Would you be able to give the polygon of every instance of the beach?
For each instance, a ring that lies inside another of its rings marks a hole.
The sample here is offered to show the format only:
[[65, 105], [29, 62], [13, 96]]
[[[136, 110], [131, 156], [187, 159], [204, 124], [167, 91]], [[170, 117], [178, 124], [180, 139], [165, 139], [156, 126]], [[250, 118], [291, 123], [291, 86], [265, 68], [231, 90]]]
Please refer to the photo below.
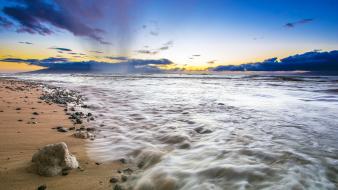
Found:
[[[137, 190], [152, 189], [156, 190], [255, 189], [337, 189], [338, 174], [337, 161], [338, 150], [336, 137], [338, 133], [336, 116], [338, 115], [337, 77], [321, 76], [290, 76], [244, 75], [223, 76], [219, 75], [168, 75], [164, 74], [144, 75], [84, 74], [17, 74], [1, 80], [0, 110], [1, 140], [0, 183], [7, 189], [35, 189], [44, 184], [50, 189], [120, 189]], [[68, 146], [70, 153], [76, 156], [80, 167], [72, 170], [64, 176], [44, 177], [37, 174], [32, 168], [32, 155], [47, 144], [54, 144], [64, 141]], [[80, 131], [93, 133], [93, 138], [82, 139], [72, 136]]]
[[[73, 137], [71, 132], [61, 133], [51, 128], [58, 126], [63, 126], [68, 128], [74, 125], [67, 117], [64, 106], [46, 102], [39, 99], [42, 94], [42, 87], [36, 84], [7, 79], [0, 79], [0, 177], [1, 189], [21, 190], [28, 189], [35, 189], [44, 184], [50, 189], [111, 189], [112, 185], [109, 181], [112, 176], [116, 175], [116, 171], [122, 167], [119, 162], [111, 162], [99, 163], [89, 158], [86, 152], [86, 143], [87, 139], [81, 139]], [[41, 176], [35, 173], [31, 166], [32, 155], [39, 149], [48, 144], [52, 144], [65, 141], [70, 151], [77, 159], [81, 168], [72, 170], [68, 175], [64, 176], [47, 177]], [[32, 113], [37, 111], [37, 115]]]

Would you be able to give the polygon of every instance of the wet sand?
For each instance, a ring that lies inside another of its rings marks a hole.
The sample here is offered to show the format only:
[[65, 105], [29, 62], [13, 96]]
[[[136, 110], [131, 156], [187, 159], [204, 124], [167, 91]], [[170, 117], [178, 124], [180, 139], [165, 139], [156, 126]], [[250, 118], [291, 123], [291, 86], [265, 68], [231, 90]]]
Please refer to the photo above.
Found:
[[[52, 128], [57, 126], [72, 127], [73, 123], [69, 119], [61, 105], [52, 104], [48, 104], [38, 98], [42, 95], [42, 90], [39, 86], [18, 81], [0, 79], [0, 181], [1, 189], [10, 189], [15, 190], [30, 189], [34, 189], [43, 184], [47, 185], [47, 189], [112, 189], [113, 184], [108, 181], [113, 176], [117, 176], [116, 171], [122, 167], [120, 163], [115, 162], [111, 163], [97, 163], [89, 158], [86, 153], [86, 140], [73, 137], [72, 132], [62, 133], [58, 132]], [[45, 177], [37, 175], [31, 168], [31, 159], [33, 154], [40, 148], [48, 144], [52, 144], [65, 141], [71, 153], [76, 156], [82, 169], [75, 169], [65, 176]], [[38, 111], [38, 115], [31, 114]]]

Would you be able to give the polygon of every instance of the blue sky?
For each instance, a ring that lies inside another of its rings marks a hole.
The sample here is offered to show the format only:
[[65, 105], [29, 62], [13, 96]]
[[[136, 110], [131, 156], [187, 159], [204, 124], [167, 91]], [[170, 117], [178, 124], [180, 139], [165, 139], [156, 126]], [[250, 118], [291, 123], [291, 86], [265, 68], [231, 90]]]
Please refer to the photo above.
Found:
[[[302, 1], [280, 0], [234, 0], [230, 1], [184, 0], [173, 0], [169, 1], [159, 0], [116, 1], [104, 0], [100, 1], [88, 0], [75, 0], [71, 1], [63, 0], [32, 0], [8, 1], [0, 0], [1, 16], [0, 41], [2, 45], [0, 52], [1, 58], [8, 58], [8, 55], [20, 58], [34, 58], [41, 59], [50, 57], [61, 56], [76, 61], [86, 61], [90, 60], [107, 61], [106, 56], [124, 56], [135, 59], [169, 59], [174, 63], [170, 67], [184, 67], [190, 69], [198, 69], [213, 66], [255, 62], [274, 57], [282, 58], [294, 54], [317, 50], [328, 51], [338, 49], [338, 1], [332, 0], [317, 1], [313, 0]], [[68, 54], [57, 52], [49, 47], [60, 47], [72, 49], [76, 53], [85, 55]], [[36, 10], [49, 11], [52, 17]], [[24, 11], [20, 11], [17, 6], [23, 7]], [[31, 42], [31, 45], [17, 42]], [[21, 17], [22, 12], [27, 14]], [[98, 54], [93, 51], [103, 52]]]

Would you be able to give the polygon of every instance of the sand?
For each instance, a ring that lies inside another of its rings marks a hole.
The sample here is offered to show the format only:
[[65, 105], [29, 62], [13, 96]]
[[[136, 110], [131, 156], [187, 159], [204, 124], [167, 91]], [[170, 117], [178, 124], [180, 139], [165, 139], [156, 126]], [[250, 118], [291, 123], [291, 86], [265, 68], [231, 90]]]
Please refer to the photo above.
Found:
[[[86, 153], [86, 144], [90, 140], [79, 139], [72, 136], [72, 132], [62, 133], [55, 131], [57, 130], [50, 129], [57, 126], [72, 127], [72, 123], [65, 114], [64, 107], [54, 104], [48, 104], [38, 99], [42, 93], [42, 89], [36, 85], [30, 85], [24, 82], [5, 79], [0, 79], [0, 189], [9, 190], [23, 190], [28, 189], [32, 190], [43, 184], [47, 185], [47, 189], [65, 189], [69, 190], [74, 189], [112, 189], [113, 185], [108, 180], [113, 176], [117, 176], [116, 170], [121, 169], [122, 165], [118, 162], [97, 164], [95, 160], [91, 160]], [[33, 154], [40, 148], [48, 144], [58, 143], [56, 142], [66, 142], [71, 153], [76, 156], [81, 166], [84, 170], [76, 169], [71, 171], [69, 175], [65, 176], [47, 177], [39, 176], [31, 168], [31, 159]], [[38, 112], [40, 115], [33, 115], [32, 112]]]

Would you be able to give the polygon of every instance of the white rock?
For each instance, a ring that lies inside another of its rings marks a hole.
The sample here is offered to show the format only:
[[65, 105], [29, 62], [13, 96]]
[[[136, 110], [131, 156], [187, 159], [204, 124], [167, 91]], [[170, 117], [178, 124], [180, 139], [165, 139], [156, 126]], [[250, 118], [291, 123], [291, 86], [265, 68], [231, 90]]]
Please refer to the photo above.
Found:
[[33, 155], [32, 160], [32, 162], [36, 165], [37, 171], [38, 174], [44, 176], [55, 176], [61, 174], [63, 170], [73, 169], [78, 168], [79, 165], [77, 160], [76, 157], [70, 154], [67, 145], [63, 142], [60, 143], [47, 145]]
[[91, 133], [86, 131], [77, 131], [72, 135], [77, 138], [88, 139], [86, 138], [94, 139], [95, 136]]

